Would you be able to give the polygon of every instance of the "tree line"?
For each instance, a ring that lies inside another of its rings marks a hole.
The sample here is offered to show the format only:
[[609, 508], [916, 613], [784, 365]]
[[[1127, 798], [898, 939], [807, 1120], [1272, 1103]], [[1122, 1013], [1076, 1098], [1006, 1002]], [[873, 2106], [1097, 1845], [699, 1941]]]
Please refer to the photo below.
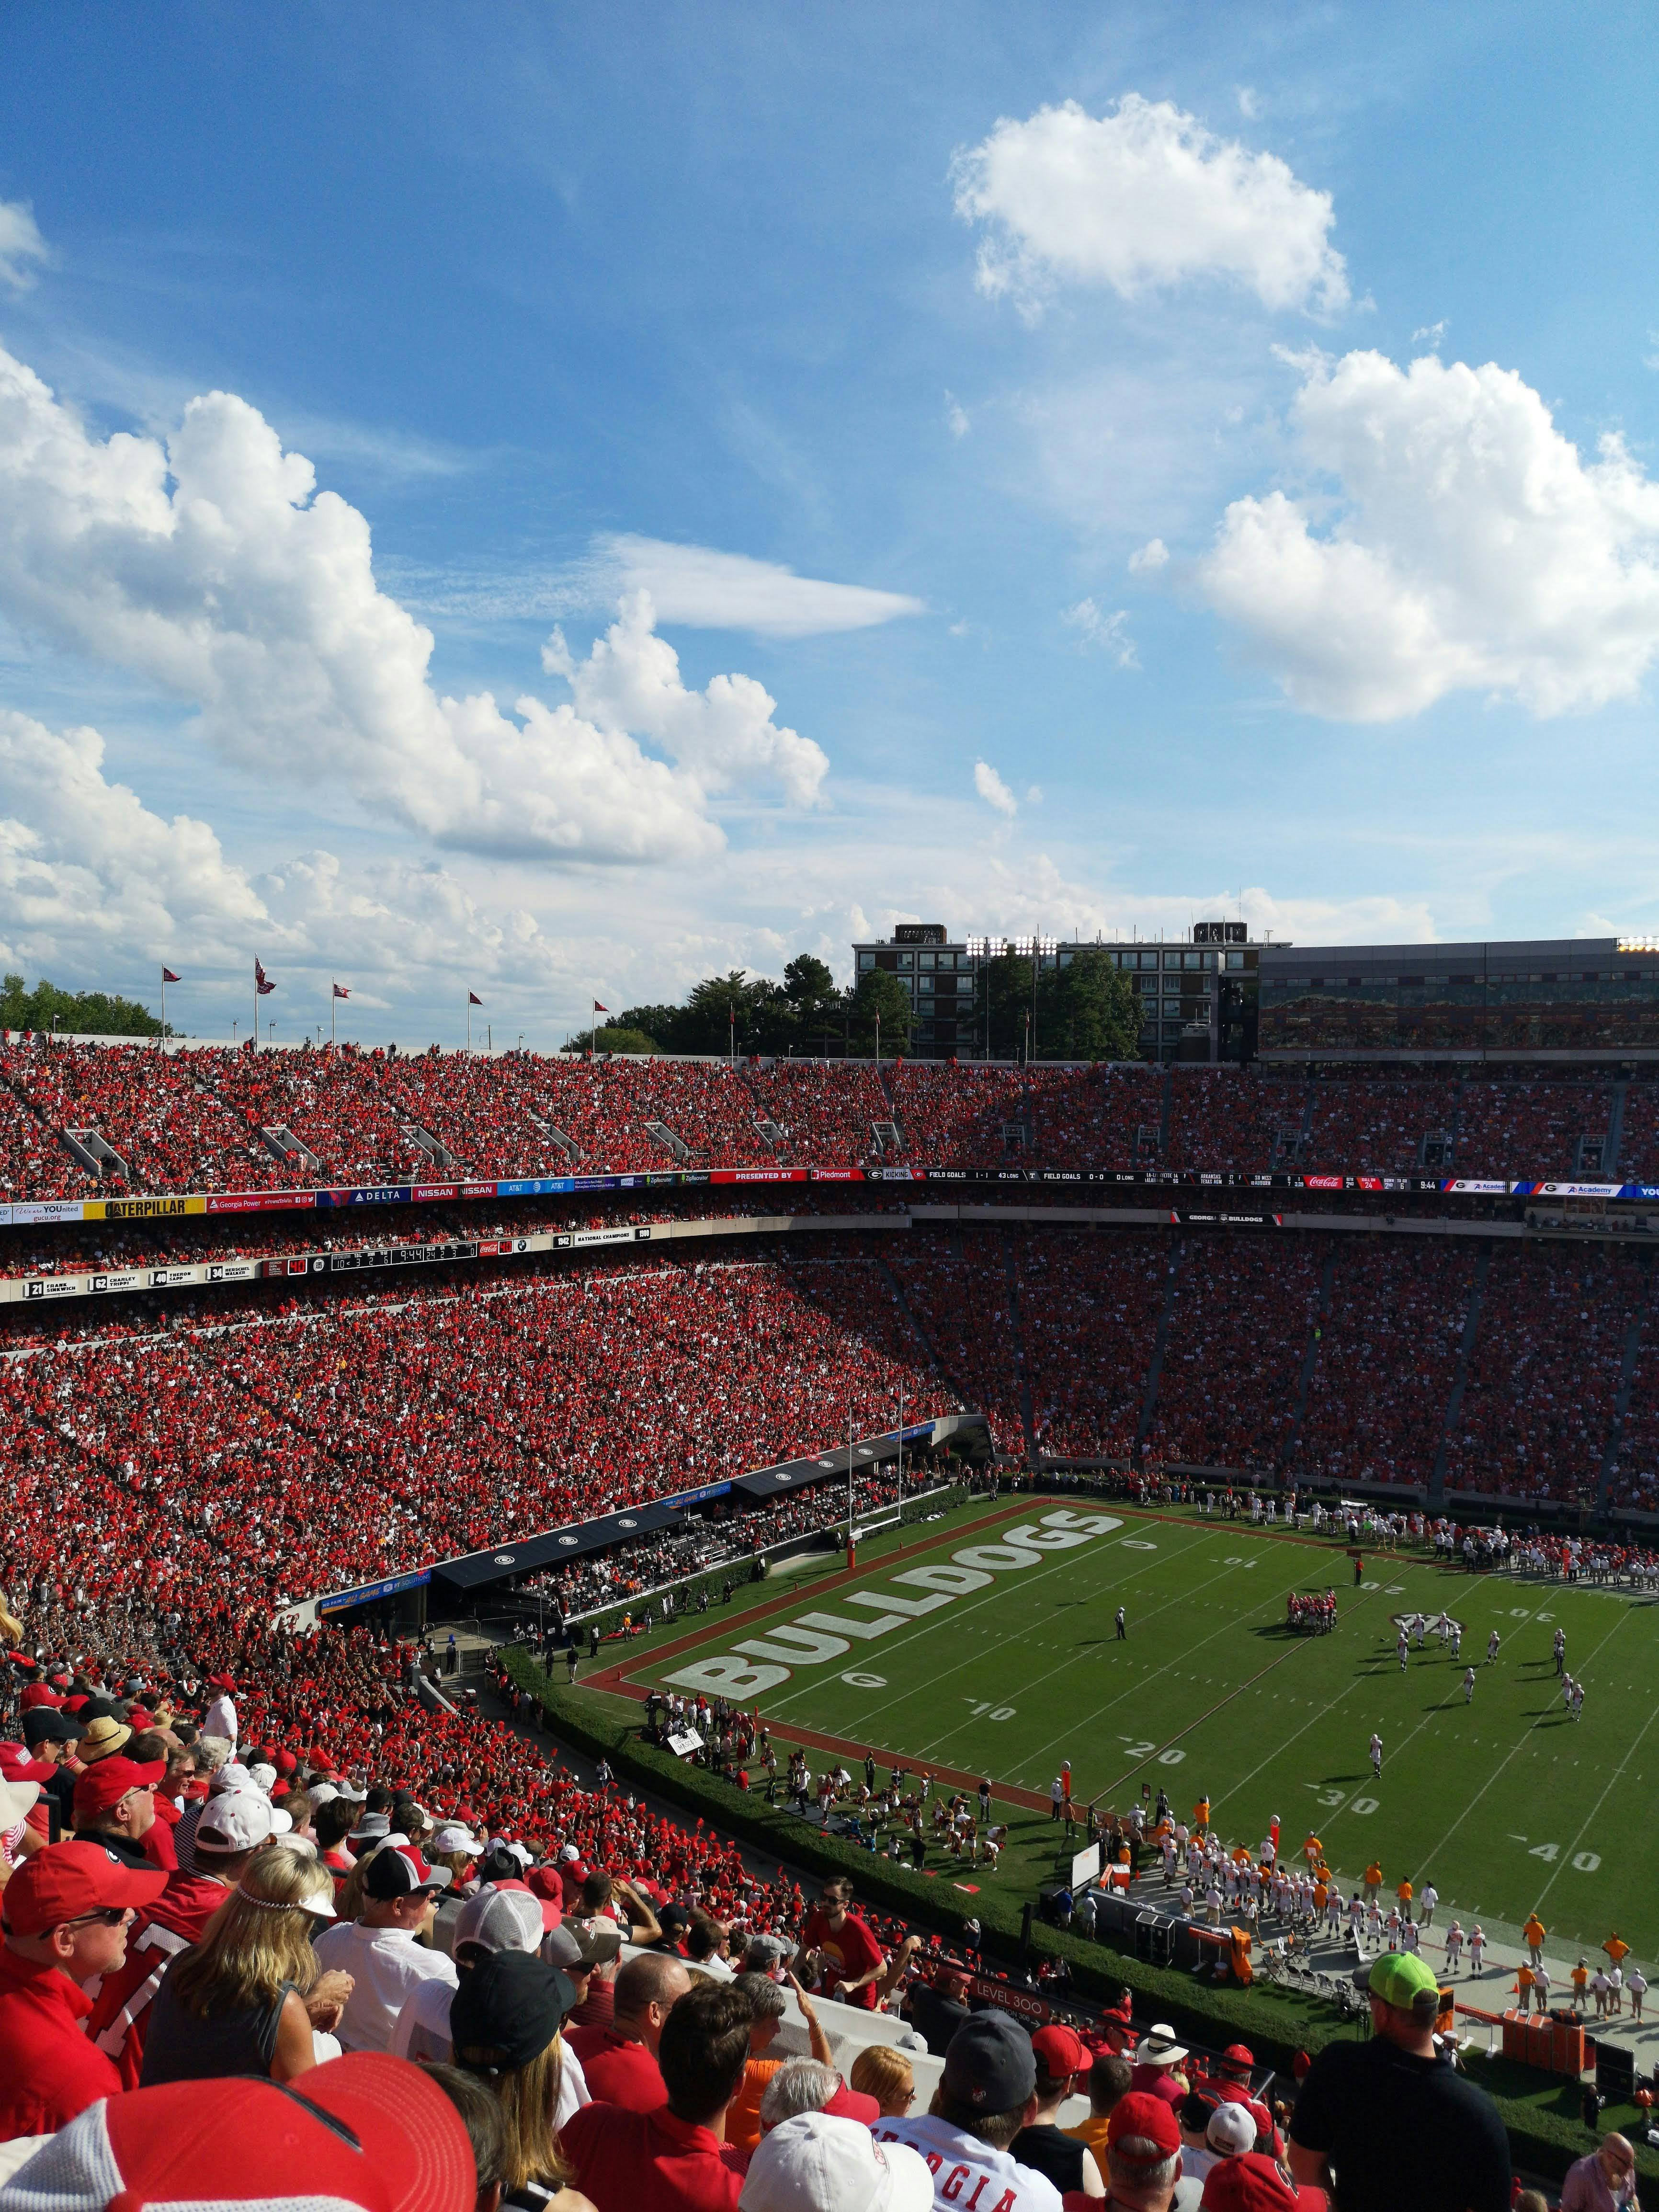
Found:
[[[571, 1038], [568, 1051], [817, 1056], [872, 1055], [878, 1040], [884, 1057], [911, 1050], [915, 1018], [908, 989], [891, 970], [866, 969], [850, 990], [837, 989], [830, 967], [812, 955], [800, 954], [785, 966], [781, 981], [736, 969], [696, 983], [681, 1005], [644, 1004], [622, 1010], [606, 1024]], [[974, 999], [957, 1017], [959, 1055], [1084, 1060], [1139, 1058], [1139, 1018], [1134, 987], [1103, 951], [1079, 951], [1066, 967], [1035, 970], [1032, 959], [1010, 954], [977, 963]]]
[[70, 993], [41, 977], [33, 990], [27, 990], [22, 975], [7, 973], [0, 981], [0, 1026], [15, 1031], [51, 1031], [54, 1026], [59, 1034], [154, 1036], [163, 1033], [161, 1020], [142, 1004], [97, 991]]

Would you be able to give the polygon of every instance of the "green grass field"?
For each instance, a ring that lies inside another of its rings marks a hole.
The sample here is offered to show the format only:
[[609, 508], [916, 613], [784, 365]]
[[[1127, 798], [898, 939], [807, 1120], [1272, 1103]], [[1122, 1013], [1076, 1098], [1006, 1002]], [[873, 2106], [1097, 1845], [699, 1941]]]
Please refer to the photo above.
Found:
[[[1220, 1832], [1254, 1848], [1276, 1814], [1291, 1852], [1311, 1827], [1347, 1888], [1376, 1856], [1388, 1881], [1433, 1879], [1449, 1912], [1508, 1935], [1535, 1908], [1552, 1930], [1551, 1951], [1598, 1944], [1616, 1927], [1647, 1963], [1659, 1953], [1659, 1837], [1650, 1819], [1649, 1768], [1659, 1778], [1659, 1605], [1610, 1593], [1448, 1571], [1413, 1553], [1368, 1555], [1360, 1589], [1340, 1547], [1173, 1513], [1141, 1512], [1075, 1498], [1017, 1500], [994, 1528], [975, 1516], [878, 1539], [851, 1579], [826, 1570], [799, 1584], [745, 1589], [742, 1601], [631, 1645], [614, 1675], [658, 1686], [698, 1668], [760, 1670], [758, 1687], [736, 1674], [729, 1693], [761, 1711], [780, 1739], [800, 1730], [1042, 1796], [1067, 1757], [1078, 1799], [1124, 1808], [1146, 1781], [1165, 1786], [1181, 1818], [1206, 1793]], [[1057, 1838], [1046, 1810], [1005, 1807], [1011, 1836], [995, 1884], [1026, 1895], [1053, 1868]], [[1433, 1637], [1399, 1669], [1393, 1614], [1444, 1608], [1464, 1625], [1463, 1657], [1455, 1664]], [[1334, 1636], [1294, 1637], [1284, 1626], [1287, 1591], [1337, 1587], [1342, 1617]], [[1550, 1647], [1558, 1622], [1568, 1636], [1567, 1665], [1588, 1689], [1582, 1722], [1563, 1711]], [[1385, 1741], [1382, 1777], [1373, 1781], [1366, 1745], [1374, 1728]], [[1498, 1663], [1484, 1663], [1492, 1628], [1504, 1638]], [[1466, 1706], [1462, 1676], [1472, 1659], [1479, 1679]], [[1127, 1607], [1127, 1641], [1114, 1639], [1117, 1605]], [[1010, 1528], [1033, 1531], [1033, 1544], [1007, 1546]], [[1046, 1525], [1054, 1511], [1075, 1515], [1077, 1527]], [[1036, 1548], [1070, 1533], [1065, 1549]]]

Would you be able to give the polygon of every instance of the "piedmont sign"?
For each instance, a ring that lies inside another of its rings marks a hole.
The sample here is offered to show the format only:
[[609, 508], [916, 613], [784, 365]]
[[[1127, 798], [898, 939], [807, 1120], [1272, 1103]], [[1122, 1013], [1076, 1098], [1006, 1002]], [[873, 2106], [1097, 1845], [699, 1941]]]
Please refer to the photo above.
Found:
[[967, 1547], [952, 1553], [948, 1563], [915, 1566], [891, 1577], [897, 1588], [848, 1592], [843, 1603], [862, 1609], [859, 1616], [813, 1609], [738, 1643], [731, 1652], [698, 1660], [666, 1677], [672, 1686], [741, 1701], [757, 1697], [787, 1681], [798, 1668], [825, 1665], [845, 1657], [854, 1643], [865, 1645], [991, 1584], [996, 1577], [1039, 1565], [1045, 1553], [1072, 1548], [1122, 1525], [1121, 1516], [1073, 1512], [1061, 1508], [1006, 1529], [1000, 1541]]

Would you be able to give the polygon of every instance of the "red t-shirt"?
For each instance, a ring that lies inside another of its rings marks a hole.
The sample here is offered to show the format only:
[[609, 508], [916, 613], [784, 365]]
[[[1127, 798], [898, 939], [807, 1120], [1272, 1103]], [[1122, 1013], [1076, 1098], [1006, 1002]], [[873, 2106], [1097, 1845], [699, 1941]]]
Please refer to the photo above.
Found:
[[1174, 2108], [1180, 2106], [1188, 2094], [1171, 2068], [1143, 2064], [1132, 2068], [1130, 2086], [1131, 2093], [1148, 2094], [1161, 2098]]
[[609, 2028], [593, 2027], [571, 2029], [567, 2039], [580, 2062], [592, 2098], [599, 2102], [617, 2106], [637, 2113], [650, 2112], [666, 2104], [666, 2088], [655, 2057], [638, 2041], [623, 2041]]
[[645, 2114], [597, 2100], [581, 2108], [560, 2130], [561, 2147], [575, 2168], [574, 2185], [600, 2207], [674, 2207], [674, 2212], [732, 2212], [739, 2201], [744, 2160], [706, 2128], [677, 2119], [665, 2107]]
[[93, 2007], [86, 2034], [116, 2065], [124, 2090], [139, 2087], [148, 2012], [166, 1968], [175, 1955], [199, 1942], [209, 1920], [231, 1893], [222, 1882], [175, 1872], [154, 1905], [142, 1911], [130, 1930], [124, 1966], [85, 1985]]
[[120, 2093], [123, 2084], [115, 2067], [86, 2037], [82, 2025], [92, 2008], [82, 1990], [58, 1970], [40, 1966], [0, 1948], [0, 2141], [57, 2133], [91, 2104]]
[[[859, 1915], [849, 1912], [836, 1929], [831, 1930], [822, 1908], [815, 1906], [807, 1919], [801, 1940], [804, 1949], [823, 1953], [818, 1985], [823, 1994], [834, 1997], [838, 1995], [836, 1984], [855, 1979], [884, 1964], [884, 1954], [872, 1930]], [[843, 2001], [873, 2010], [877, 2004], [877, 1984], [872, 1981]]]

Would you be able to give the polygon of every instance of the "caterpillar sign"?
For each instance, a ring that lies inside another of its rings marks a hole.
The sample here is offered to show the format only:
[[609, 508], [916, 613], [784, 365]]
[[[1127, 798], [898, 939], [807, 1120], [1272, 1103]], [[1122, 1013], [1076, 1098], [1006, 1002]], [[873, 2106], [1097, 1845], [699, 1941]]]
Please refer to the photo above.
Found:
[[737, 1644], [731, 1652], [697, 1660], [666, 1678], [676, 1687], [745, 1702], [787, 1682], [800, 1668], [822, 1666], [844, 1658], [854, 1644], [864, 1646], [990, 1585], [995, 1577], [1037, 1565], [1046, 1554], [1080, 1546], [1122, 1525], [1119, 1516], [1056, 1510], [1006, 1530], [1000, 1541], [963, 1547], [945, 1563], [922, 1565], [893, 1575], [894, 1588], [848, 1592], [843, 1602], [860, 1614], [811, 1610]]

